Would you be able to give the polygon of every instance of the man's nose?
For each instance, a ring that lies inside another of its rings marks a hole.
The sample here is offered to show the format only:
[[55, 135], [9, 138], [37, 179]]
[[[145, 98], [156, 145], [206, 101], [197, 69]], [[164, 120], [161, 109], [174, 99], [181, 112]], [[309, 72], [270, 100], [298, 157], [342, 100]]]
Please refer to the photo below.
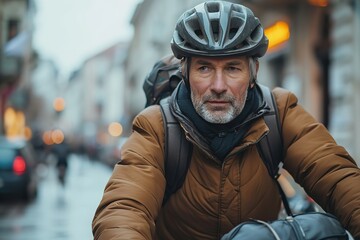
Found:
[[227, 87], [226, 81], [226, 77], [224, 75], [221, 71], [217, 71], [214, 77], [211, 87], [212, 90], [218, 93], [222, 93], [222, 92], [226, 91]]

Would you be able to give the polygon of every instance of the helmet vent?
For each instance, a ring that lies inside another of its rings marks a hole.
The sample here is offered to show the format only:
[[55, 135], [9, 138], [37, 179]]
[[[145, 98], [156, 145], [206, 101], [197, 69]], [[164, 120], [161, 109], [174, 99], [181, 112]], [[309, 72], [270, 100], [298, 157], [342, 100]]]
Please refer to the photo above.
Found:
[[230, 40], [235, 37], [235, 36], [239, 31], [239, 29], [242, 29], [244, 24], [243, 20], [240, 18], [233, 18], [230, 24], [230, 28], [229, 30], [228, 37]]
[[219, 9], [219, 4], [215, 2], [209, 2], [206, 4], [207, 10], [209, 13], [219, 12], [220, 8]]
[[[199, 41], [204, 40], [204, 34], [202, 30], [201, 29], [200, 24], [198, 20], [198, 19], [193, 16], [191, 18], [190, 17], [188, 22], [187, 20], [187, 24], [186, 28], [191, 29], [192, 29], [192, 31], [195, 36], [194, 37], [198, 38]], [[189, 33], [191, 32], [190, 30]]]
[[202, 39], [203, 41], [204, 37], [204, 36], [201, 30], [195, 30], [194, 32], [198, 38]]
[[229, 40], [233, 39], [236, 34], [238, 30], [237, 28], [230, 28], [228, 35]]
[[219, 27], [219, 23], [216, 19], [216, 21], [211, 21], [211, 25], [213, 36], [214, 41], [217, 42], [219, 41], [219, 35], [221, 34], [220, 31]]
[[250, 40], [251, 39], [256, 42], [257, 41], [259, 41], [262, 37], [262, 30], [260, 25], [259, 25], [251, 32], [250, 36]]
[[247, 40], [244, 40], [242, 44], [242, 48], [246, 48], [251, 46], [248, 40], [250, 39], [245, 39]]

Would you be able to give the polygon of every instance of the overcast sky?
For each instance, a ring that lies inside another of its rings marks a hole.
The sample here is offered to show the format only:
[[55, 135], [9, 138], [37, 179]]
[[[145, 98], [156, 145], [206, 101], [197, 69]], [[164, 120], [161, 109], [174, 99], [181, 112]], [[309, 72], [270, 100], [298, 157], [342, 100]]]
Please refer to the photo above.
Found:
[[58, 66], [61, 73], [66, 75], [77, 68], [85, 59], [114, 44], [120, 41], [130, 39], [133, 33], [130, 21], [136, 6], [141, 0], [35, 0], [37, 11], [35, 19], [34, 46], [41, 56], [47, 59], [53, 59]]

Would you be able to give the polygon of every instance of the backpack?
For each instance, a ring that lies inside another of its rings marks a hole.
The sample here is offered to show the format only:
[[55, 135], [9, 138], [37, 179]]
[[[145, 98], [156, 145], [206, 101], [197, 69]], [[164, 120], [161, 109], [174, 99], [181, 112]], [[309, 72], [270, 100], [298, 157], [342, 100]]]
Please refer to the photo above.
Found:
[[[164, 205], [172, 194], [178, 190], [182, 185], [185, 178], [190, 163], [192, 152], [192, 144], [186, 140], [179, 123], [171, 113], [169, 103], [169, 97], [178, 84], [183, 79], [179, 70], [181, 62], [172, 55], [168, 55], [155, 63], [152, 69], [146, 78], [143, 85], [143, 89], [145, 93], [147, 101], [145, 107], [155, 104], [160, 105], [164, 121], [165, 141], [165, 170], [166, 186], [163, 204]], [[283, 158], [282, 141], [276, 105], [272, 93], [268, 87], [259, 84], [263, 97], [270, 109], [263, 117], [270, 130], [267, 135], [262, 138], [257, 144], [260, 155], [267, 168], [269, 173], [273, 178], [277, 179], [279, 170], [279, 166]]]
[[170, 96], [173, 91], [181, 80], [182, 80], [182, 76], [179, 70], [180, 65], [180, 61], [172, 55], [169, 55], [156, 62], [152, 69], [145, 79], [143, 84], [143, 88], [146, 98], [146, 103], [145, 107], [156, 104], [159, 104], [160, 100]]

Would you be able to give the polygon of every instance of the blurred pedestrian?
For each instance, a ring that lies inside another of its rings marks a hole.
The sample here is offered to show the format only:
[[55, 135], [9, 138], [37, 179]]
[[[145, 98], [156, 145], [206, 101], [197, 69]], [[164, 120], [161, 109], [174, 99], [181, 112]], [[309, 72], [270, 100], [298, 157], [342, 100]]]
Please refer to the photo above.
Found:
[[65, 180], [66, 174], [68, 167], [68, 158], [70, 153], [70, 149], [68, 145], [65, 141], [64, 141], [59, 144], [54, 144], [52, 148], [52, 153], [55, 155], [56, 159], [56, 167], [58, 172], [58, 176], [60, 183], [64, 185], [65, 184]]

